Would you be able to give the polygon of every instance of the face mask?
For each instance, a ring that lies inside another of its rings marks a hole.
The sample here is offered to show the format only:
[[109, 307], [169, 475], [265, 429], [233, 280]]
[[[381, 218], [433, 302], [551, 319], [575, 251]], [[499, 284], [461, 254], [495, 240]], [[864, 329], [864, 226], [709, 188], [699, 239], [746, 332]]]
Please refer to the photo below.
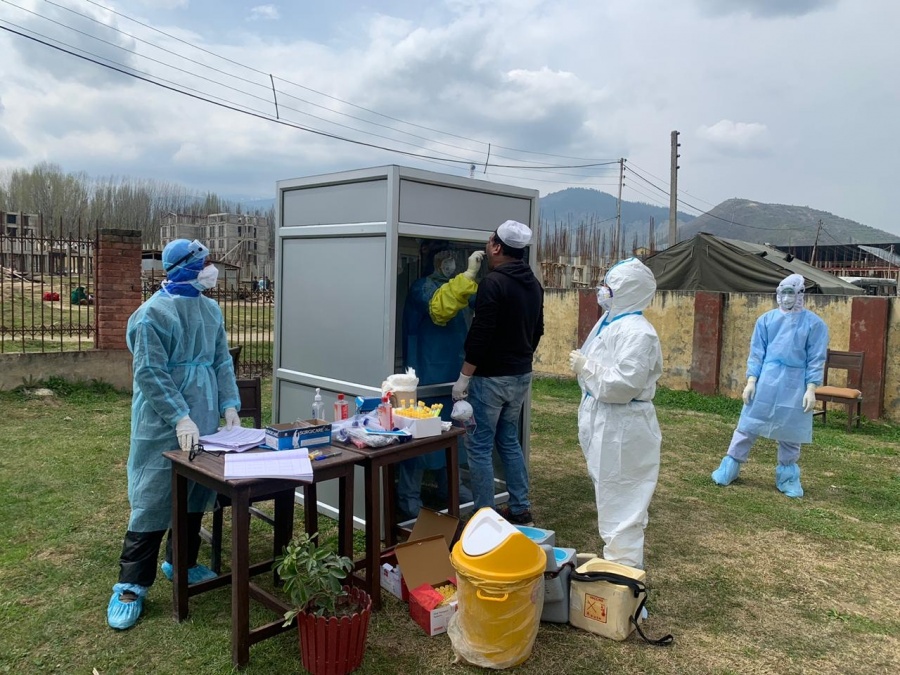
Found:
[[597, 290], [597, 300], [598, 304], [604, 311], [608, 311], [611, 307], [613, 296], [611, 289], [607, 286], [600, 286]]
[[796, 302], [796, 294], [791, 290], [783, 290], [781, 294], [781, 305], [782, 309], [787, 310], [791, 310], [795, 306]]
[[197, 278], [191, 281], [192, 286], [202, 291], [210, 289], [216, 285], [218, 277], [218, 268], [214, 265], [207, 265], [199, 272]]
[[449, 258], [444, 260], [441, 264], [440, 268], [443, 275], [449, 278], [455, 273], [456, 267], [455, 259]]

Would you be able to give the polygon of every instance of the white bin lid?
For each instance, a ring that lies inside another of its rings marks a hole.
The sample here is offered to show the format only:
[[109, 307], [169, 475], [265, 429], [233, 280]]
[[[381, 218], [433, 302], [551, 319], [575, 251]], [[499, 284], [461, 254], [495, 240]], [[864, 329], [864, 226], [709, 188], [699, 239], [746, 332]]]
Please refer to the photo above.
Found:
[[483, 555], [495, 549], [511, 535], [520, 532], [516, 528], [491, 508], [486, 507], [479, 510], [470, 520], [466, 526], [462, 535], [461, 542], [463, 550], [468, 556], [476, 556]]

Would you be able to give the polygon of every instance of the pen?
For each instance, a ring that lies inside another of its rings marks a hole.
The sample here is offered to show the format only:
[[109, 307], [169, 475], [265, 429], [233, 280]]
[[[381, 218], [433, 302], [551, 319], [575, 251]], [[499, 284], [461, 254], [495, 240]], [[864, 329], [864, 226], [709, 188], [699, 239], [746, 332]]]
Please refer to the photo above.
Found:
[[314, 461], [323, 460], [332, 457], [337, 456], [341, 454], [341, 450], [337, 450], [329, 453], [320, 454], [314, 457]]

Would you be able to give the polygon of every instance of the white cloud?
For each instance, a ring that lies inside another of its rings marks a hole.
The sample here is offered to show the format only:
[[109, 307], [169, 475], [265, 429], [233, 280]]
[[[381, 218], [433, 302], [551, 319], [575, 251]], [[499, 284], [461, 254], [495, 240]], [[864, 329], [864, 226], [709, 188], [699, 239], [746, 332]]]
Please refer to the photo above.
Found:
[[766, 18], [786, 16], [791, 17], [796, 17], [811, 13], [834, 6], [839, 0], [698, 0], [699, 6], [714, 16], [743, 13]]
[[766, 125], [758, 122], [744, 123], [724, 119], [710, 126], [702, 126], [697, 129], [697, 137], [720, 150], [730, 152], [749, 152], [756, 155], [767, 145], [768, 129]]
[[270, 4], [252, 7], [250, 11], [250, 20], [276, 20], [280, 18], [280, 13], [277, 6]]
[[[534, 161], [577, 165], [565, 157], [607, 159], [623, 157], [653, 180], [669, 175], [669, 131], [682, 130], [679, 186], [708, 203], [740, 195], [757, 201], [806, 204], [885, 229], [894, 223], [893, 177], [900, 172], [900, 139], [894, 133], [898, 94], [885, 85], [900, 68], [892, 30], [900, 21], [900, 3], [888, 0], [866, 2], [696, 0], [692, 2], [613, 0], [461, 0], [266, 4], [278, 12], [279, 21], [247, 21], [250, 5], [222, 2], [212, 17], [196, 3], [121, 0], [115, 7], [175, 37], [171, 38], [99, 9], [92, 15], [107, 26], [79, 19], [79, 35], [66, 28], [71, 17], [35, 0], [18, 2], [61, 23], [57, 37], [211, 97], [269, 114], [274, 111], [269, 73], [274, 74], [281, 118], [337, 135], [420, 154], [483, 162], [490, 142], [492, 159], [501, 164]], [[159, 178], [202, 191], [272, 194], [275, 180], [396, 162], [464, 176], [468, 169], [332, 140], [219, 108], [58, 53], [0, 31], [0, 170], [53, 161], [67, 170]], [[572, 185], [616, 191], [616, 170], [527, 172], [493, 167], [484, 177], [549, 193]], [[846, 174], [846, 156], [858, 157], [871, 170], [857, 177]], [[625, 198], [645, 200], [639, 181], [626, 182]], [[36, 18], [18, 18], [28, 28], [50, 30]], [[668, 199], [644, 183], [645, 190], [666, 205]], [[89, 39], [94, 34], [135, 53]], [[79, 3], [79, 11], [89, 15], [93, 7]]]

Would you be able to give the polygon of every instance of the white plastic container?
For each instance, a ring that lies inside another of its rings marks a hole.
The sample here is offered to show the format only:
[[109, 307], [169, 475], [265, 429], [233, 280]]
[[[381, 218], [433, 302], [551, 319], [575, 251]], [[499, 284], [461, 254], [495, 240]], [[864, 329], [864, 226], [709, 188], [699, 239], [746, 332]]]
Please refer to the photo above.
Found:
[[[636, 598], [628, 586], [601, 581], [582, 582], [570, 580], [570, 602], [569, 621], [572, 625], [616, 641], [625, 640], [634, 629], [631, 620], [643, 596]], [[644, 571], [624, 565], [596, 558], [576, 568], [577, 573], [597, 572], [612, 573], [645, 583], [646, 575]]]

